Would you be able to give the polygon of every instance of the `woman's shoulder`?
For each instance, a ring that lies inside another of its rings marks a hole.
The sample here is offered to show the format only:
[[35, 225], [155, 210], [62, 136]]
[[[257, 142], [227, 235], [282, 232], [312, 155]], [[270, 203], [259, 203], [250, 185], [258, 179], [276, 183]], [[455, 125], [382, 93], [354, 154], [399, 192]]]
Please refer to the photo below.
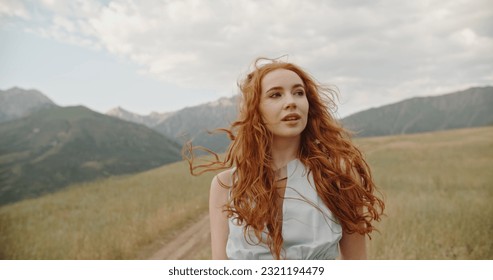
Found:
[[233, 183], [233, 175], [235, 168], [230, 168], [232, 169], [225, 170], [221, 172], [215, 176], [214, 177], [211, 183], [211, 189], [215, 189], [218, 191], [225, 191], [227, 192], [232, 185]]
[[235, 169], [229, 169], [224, 171], [223, 171], [216, 175], [211, 182], [210, 197], [215, 200], [217, 199], [219, 200], [221, 205], [224, 204], [227, 199], [229, 192], [229, 190], [232, 185], [232, 178], [234, 170]]
[[219, 184], [220, 183], [223, 185], [228, 186], [228, 187], [232, 185], [232, 181], [234, 170], [234, 168], [233, 168], [222, 171], [213, 178], [213, 183]]
[[226, 186], [231, 186], [232, 184], [233, 172], [234, 174], [235, 168], [231, 168], [221, 172], [216, 176], [218, 180], [220, 180], [222, 183], [228, 185]]

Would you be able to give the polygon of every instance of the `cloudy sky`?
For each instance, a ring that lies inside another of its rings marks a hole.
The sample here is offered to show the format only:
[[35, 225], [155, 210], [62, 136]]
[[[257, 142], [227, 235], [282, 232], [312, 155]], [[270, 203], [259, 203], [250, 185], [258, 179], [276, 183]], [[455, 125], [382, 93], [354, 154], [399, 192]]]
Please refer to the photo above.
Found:
[[74, 1], [52, 0], [0, 0], [0, 89], [5, 90], [13, 86], [38, 89], [62, 106], [82, 104], [102, 113], [116, 106], [141, 114], [171, 111], [237, 94], [236, 81], [247, 72], [252, 61], [257, 57], [279, 57], [302, 66], [321, 82], [337, 86], [340, 92], [339, 116], [343, 117], [358, 111], [399, 101], [416, 96], [438, 95], [475, 86], [493, 85], [493, 5], [490, 0], [410, 1], [267, 1], [133, 0], [82, 0]]

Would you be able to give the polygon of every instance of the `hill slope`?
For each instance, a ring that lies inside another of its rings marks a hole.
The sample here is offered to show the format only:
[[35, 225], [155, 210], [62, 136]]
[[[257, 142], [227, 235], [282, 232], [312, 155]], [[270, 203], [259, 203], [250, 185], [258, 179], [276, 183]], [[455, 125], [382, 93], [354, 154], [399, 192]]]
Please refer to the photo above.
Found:
[[403, 134], [461, 128], [476, 127], [489, 125], [493, 125], [493, 87], [477, 87], [454, 93], [439, 96], [414, 98], [377, 108], [366, 110], [344, 118], [342, 122], [345, 126], [354, 131], [361, 137]]
[[218, 152], [224, 152], [230, 141], [227, 136], [221, 133], [210, 135], [207, 131], [212, 131], [218, 128], [229, 128], [231, 122], [235, 120], [237, 113], [237, 96], [227, 98], [222, 98], [216, 101], [197, 106], [186, 108], [176, 112], [161, 123], [152, 128], [176, 141], [183, 142], [192, 140], [194, 146], [203, 146]]
[[43, 110], [24, 118], [0, 124], [0, 205], [49, 192], [53, 192], [71, 183], [91, 180], [116, 174], [133, 173], [153, 168], [180, 159], [180, 146], [156, 132], [144, 126], [131, 123], [97, 113], [81, 106], [64, 108], [60, 107]]

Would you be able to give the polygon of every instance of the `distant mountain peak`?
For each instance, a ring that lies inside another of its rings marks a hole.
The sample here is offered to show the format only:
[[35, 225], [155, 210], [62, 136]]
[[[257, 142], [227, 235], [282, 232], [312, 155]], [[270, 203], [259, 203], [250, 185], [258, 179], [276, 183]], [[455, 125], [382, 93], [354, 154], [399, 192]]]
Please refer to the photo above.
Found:
[[133, 113], [119, 106], [116, 107], [106, 112], [106, 115], [115, 116], [119, 116], [123, 114], [139, 115], [135, 113]]
[[52, 100], [38, 90], [31, 89], [27, 90], [19, 87], [13, 87], [4, 91], [0, 89], [0, 122], [3, 122], [27, 116], [27, 115], [45, 108], [57, 106]]
[[15, 86], [5, 91], [0, 90], [0, 97], [3, 96], [3, 97], [12, 98], [21, 97], [19, 96], [33, 98], [43, 102], [44, 103], [48, 103], [55, 104], [51, 99], [44, 94], [38, 90], [34, 89], [26, 89], [19, 87]]
[[119, 106], [108, 111], [106, 114], [107, 115], [119, 118], [127, 121], [145, 125], [149, 127], [152, 127], [160, 123], [166, 119], [175, 112], [171, 112], [163, 113], [153, 112], [148, 115], [140, 115], [127, 110]]
[[210, 102], [206, 104], [207, 106], [216, 107], [226, 107], [233, 106], [237, 97], [238, 96], [234, 96], [232, 97], [223, 97], [217, 100]]

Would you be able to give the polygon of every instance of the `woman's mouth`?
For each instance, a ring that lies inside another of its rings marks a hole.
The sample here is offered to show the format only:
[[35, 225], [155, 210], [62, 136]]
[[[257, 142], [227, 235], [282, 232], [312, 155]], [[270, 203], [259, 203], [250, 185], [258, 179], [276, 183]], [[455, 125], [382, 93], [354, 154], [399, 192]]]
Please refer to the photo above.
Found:
[[292, 114], [289, 114], [282, 118], [281, 121], [296, 121], [302, 118], [301, 117], [300, 115], [295, 113], [290, 113]]

